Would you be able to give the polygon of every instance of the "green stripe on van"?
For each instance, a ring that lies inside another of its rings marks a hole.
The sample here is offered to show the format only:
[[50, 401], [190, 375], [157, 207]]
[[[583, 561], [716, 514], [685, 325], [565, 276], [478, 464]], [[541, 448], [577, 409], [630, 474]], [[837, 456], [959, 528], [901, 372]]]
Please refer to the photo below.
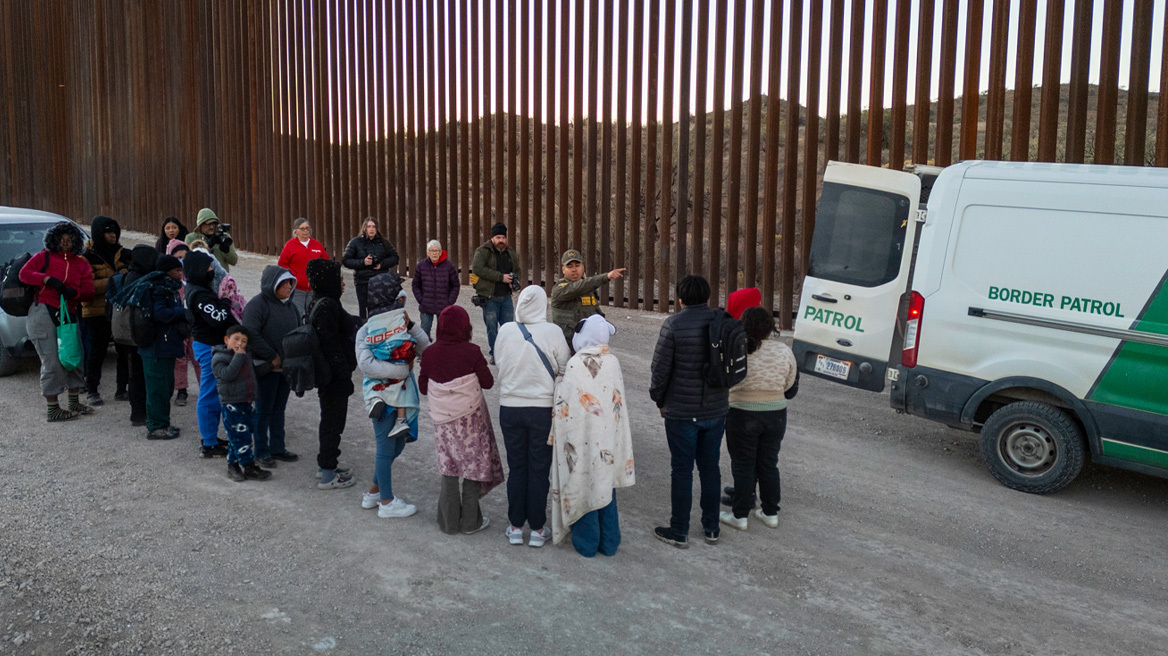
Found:
[[1153, 465], [1159, 467], [1168, 468], [1168, 452], [1160, 450], [1119, 442], [1104, 438], [1102, 442], [1102, 454], [1108, 456]]
[[[1163, 391], [1168, 388], [1168, 347], [1129, 342], [1122, 342], [1115, 356], [1090, 395], [1088, 400], [1168, 416], [1168, 396]], [[1132, 330], [1168, 336], [1168, 290], [1162, 287], [1132, 326]]]

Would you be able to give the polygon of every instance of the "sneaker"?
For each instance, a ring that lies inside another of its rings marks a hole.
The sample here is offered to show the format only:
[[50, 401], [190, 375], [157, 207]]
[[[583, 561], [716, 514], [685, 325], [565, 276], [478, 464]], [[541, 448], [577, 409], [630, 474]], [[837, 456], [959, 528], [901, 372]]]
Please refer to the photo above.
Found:
[[477, 528], [470, 531], [464, 531], [463, 533], [466, 535], [470, 535], [481, 531], [486, 529], [490, 524], [489, 517], [483, 516], [481, 525]]
[[128, 392], [124, 390], [116, 392], [114, 397], [116, 401], [125, 402], [129, 402]]
[[262, 458], [258, 458], [254, 461], [264, 468], [272, 469], [278, 467], [276, 462], [271, 456], [267, 456]]
[[221, 438], [216, 438], [218, 446], [225, 448], [225, 449], [229, 447], [229, 441], [225, 439]]
[[748, 530], [748, 517], [737, 518], [731, 511], [721, 511], [719, 515], [719, 522], [733, 528], [742, 531]]
[[273, 453], [270, 457], [274, 460], [287, 463], [296, 462], [299, 458], [298, 454], [286, 451], [282, 453]]
[[243, 467], [243, 473], [246, 478], [250, 480], [256, 480], [263, 481], [268, 479], [273, 475], [270, 471], [263, 469], [253, 461]]
[[179, 389], [176, 395], [175, 401], [175, 405], [179, 407], [183, 407], [187, 405], [188, 397], [188, 393], [186, 389]]
[[383, 518], [401, 518], [408, 517], [416, 513], [417, 509], [415, 505], [407, 504], [399, 497], [395, 497], [392, 501], [387, 504], [379, 504], [378, 511], [378, 517]]
[[533, 531], [530, 533], [528, 546], [535, 548], [542, 547], [545, 543], [551, 539], [552, 535], [550, 528], [545, 526], [544, 528], [539, 531]]
[[496, 364], [495, 361], [493, 354], [489, 355], [488, 364], [494, 366]]
[[181, 433], [181, 428], [171, 425], [165, 429], [175, 437], [178, 438]]
[[373, 406], [368, 415], [371, 419], [378, 420], [381, 418], [387, 406], [383, 401], [376, 401]]
[[338, 473], [330, 480], [326, 482], [317, 482], [317, 489], [324, 490], [342, 489], [353, 486], [356, 481], [351, 475], [347, 476], [344, 476]]
[[361, 506], [364, 509], [372, 509], [376, 507], [380, 504], [380, 492], [373, 493], [365, 492], [362, 497]]
[[680, 549], [687, 549], [689, 545], [686, 537], [677, 537], [670, 527], [656, 527], [654, 530], [654, 537], [665, 543]]
[[201, 451], [202, 457], [207, 459], [218, 458], [225, 458], [229, 451], [224, 447], [220, 445], [215, 446], [202, 446]]
[[132, 417], [130, 421], [132, 427], [146, 427], [146, 421], [144, 418], [140, 419], [136, 419]]
[[246, 477], [244, 472], [238, 463], [229, 462], [227, 467], [229, 479], [230, 477], [233, 482], [242, 482], [246, 480]]
[[[337, 477], [352, 477], [352, 472], [351, 468], [338, 465], [334, 471]], [[315, 476], [319, 479], [321, 478], [324, 470], [318, 469]]]
[[716, 530], [710, 531], [704, 531], [704, 540], [707, 545], [714, 545], [718, 544], [720, 537], [720, 530]]
[[754, 510], [754, 515], [759, 519], [769, 528], [777, 528], [779, 522], [777, 513], [773, 515], [769, 515], [763, 512], [761, 508]]
[[394, 426], [388, 434], [388, 439], [396, 439], [409, 433], [410, 427], [404, 418], [398, 417]]
[[87, 395], [87, 402], [89, 406], [101, 406], [104, 402], [99, 392], [94, 392]]
[[178, 433], [173, 433], [167, 428], [160, 428], [146, 432], [147, 434], [146, 439], [151, 440], [168, 440], [178, 438]]
[[505, 534], [511, 545], [523, 545], [523, 529], [520, 527], [515, 527], [509, 525], [505, 531]]
[[724, 487], [723, 492], [726, 495], [731, 497], [734, 495], [735, 491], [735, 487], [731, 486], [726, 486], [728, 487]]
[[721, 504], [729, 507], [733, 507], [733, 500], [731, 496], [721, 496]]

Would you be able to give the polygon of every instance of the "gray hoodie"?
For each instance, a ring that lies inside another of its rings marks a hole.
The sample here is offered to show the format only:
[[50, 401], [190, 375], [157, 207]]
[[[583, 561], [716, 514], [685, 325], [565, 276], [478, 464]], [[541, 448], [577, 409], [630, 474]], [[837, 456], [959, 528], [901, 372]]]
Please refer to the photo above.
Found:
[[213, 347], [212, 369], [217, 382], [217, 388], [220, 402], [226, 404], [240, 404], [254, 402], [257, 397], [257, 378], [270, 372], [272, 368], [269, 363], [261, 361], [257, 363], [253, 361], [250, 353], [235, 353], [224, 344]]
[[249, 334], [249, 348], [260, 359], [270, 362], [278, 355], [283, 356], [282, 339], [290, 332], [301, 324], [301, 315], [296, 305], [291, 302], [291, 296], [284, 300], [278, 299], [274, 291], [283, 280], [291, 280], [293, 284], [293, 295], [304, 292], [295, 291], [296, 278], [288, 269], [269, 264], [262, 272], [260, 288], [261, 292], [251, 299], [245, 307], [243, 313], [243, 323]]

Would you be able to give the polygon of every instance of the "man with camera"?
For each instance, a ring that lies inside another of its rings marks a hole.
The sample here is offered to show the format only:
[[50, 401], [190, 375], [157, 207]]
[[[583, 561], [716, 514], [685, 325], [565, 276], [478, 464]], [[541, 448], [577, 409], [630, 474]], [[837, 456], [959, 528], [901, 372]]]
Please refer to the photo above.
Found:
[[225, 270], [230, 271], [230, 267], [238, 263], [238, 253], [233, 245], [233, 240], [230, 233], [231, 228], [230, 224], [220, 223], [215, 213], [210, 208], [203, 208], [198, 212], [196, 225], [194, 231], [185, 237], [185, 243], [190, 244], [198, 240], [206, 242], [208, 249]]
[[521, 274], [520, 261], [516, 251], [507, 245], [507, 226], [500, 222], [492, 226], [490, 239], [475, 250], [473, 259], [471, 281], [475, 291], [472, 302], [482, 310], [490, 348], [489, 362], [494, 365], [494, 347], [499, 326], [512, 321], [514, 317], [513, 293], [519, 291]]

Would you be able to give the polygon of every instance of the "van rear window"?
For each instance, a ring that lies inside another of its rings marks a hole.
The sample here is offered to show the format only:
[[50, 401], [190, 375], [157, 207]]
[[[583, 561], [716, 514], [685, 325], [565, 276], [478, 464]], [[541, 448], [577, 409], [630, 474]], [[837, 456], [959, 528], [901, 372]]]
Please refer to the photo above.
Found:
[[865, 287], [875, 287], [894, 280], [899, 272], [909, 214], [909, 199], [898, 194], [834, 183], [825, 183], [817, 212], [807, 275], [817, 278]]

